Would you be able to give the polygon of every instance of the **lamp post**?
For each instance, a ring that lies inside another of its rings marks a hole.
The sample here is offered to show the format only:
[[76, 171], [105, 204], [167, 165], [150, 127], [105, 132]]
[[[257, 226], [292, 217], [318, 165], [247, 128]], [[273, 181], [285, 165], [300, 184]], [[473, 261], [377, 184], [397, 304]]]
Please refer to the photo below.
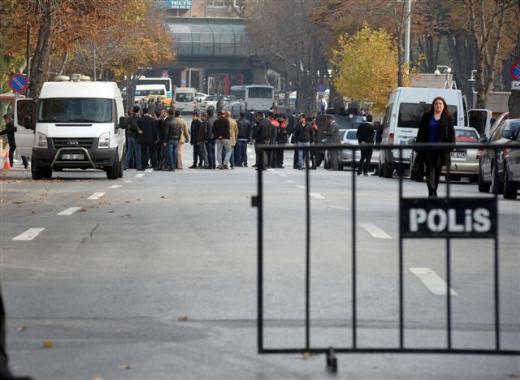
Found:
[[472, 107], [474, 110], [476, 101], [475, 90], [475, 81], [476, 83], [475, 74], [477, 71], [478, 70], [473, 70], [472, 69], [470, 78], [468, 80], [471, 84], [471, 101]]
[[452, 88], [452, 83], [450, 83], [449, 76], [451, 72], [451, 67], [450, 67], [446, 65], [437, 65], [435, 70], [434, 73], [437, 77], [439, 75], [444, 74], [446, 75], [445, 88]]

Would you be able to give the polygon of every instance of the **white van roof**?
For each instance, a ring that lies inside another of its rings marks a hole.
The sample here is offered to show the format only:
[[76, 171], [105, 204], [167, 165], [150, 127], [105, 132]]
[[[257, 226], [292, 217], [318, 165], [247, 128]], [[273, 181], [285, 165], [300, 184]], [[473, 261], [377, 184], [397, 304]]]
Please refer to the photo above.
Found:
[[158, 90], [163, 90], [163, 88], [166, 92], [166, 88], [164, 84], [138, 84], [137, 86], [136, 84], [136, 89], [141, 90], [141, 89]]
[[444, 98], [448, 104], [458, 104], [458, 101], [461, 97], [461, 90], [451, 89], [429, 88], [401, 87], [398, 87], [391, 93], [390, 102], [395, 95], [399, 94], [399, 102], [409, 102], [414, 103], [423, 102], [427, 102], [431, 103], [433, 99], [439, 96]]
[[120, 91], [115, 82], [91, 82], [83, 81], [75, 82], [72, 81], [68, 82], [45, 82], [42, 87], [39, 98], [41, 99], [46, 98], [105, 98], [112, 99], [121, 97]]

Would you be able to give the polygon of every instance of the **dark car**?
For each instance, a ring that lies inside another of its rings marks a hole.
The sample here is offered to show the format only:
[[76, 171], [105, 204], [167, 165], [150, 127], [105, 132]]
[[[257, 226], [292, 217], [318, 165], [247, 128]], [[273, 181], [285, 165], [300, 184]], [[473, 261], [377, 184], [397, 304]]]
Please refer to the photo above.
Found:
[[[520, 172], [518, 172], [518, 163], [520, 152], [515, 149], [505, 147], [498, 149], [482, 149], [479, 153], [479, 172], [478, 187], [480, 192], [487, 192], [491, 189], [492, 192], [502, 193], [507, 182], [507, 197], [510, 198], [516, 198], [517, 181], [520, 181]], [[491, 132], [490, 138], [487, 142], [490, 146], [497, 145], [518, 145], [518, 137], [520, 133], [520, 119], [503, 119]], [[514, 192], [511, 186], [516, 190]]]

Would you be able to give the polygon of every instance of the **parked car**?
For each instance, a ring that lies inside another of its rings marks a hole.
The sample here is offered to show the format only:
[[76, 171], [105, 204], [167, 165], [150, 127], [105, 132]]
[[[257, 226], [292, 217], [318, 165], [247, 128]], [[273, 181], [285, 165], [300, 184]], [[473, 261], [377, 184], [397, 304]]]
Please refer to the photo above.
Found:
[[[464, 177], [468, 177], [470, 181], [475, 182], [478, 180], [479, 164], [477, 157], [478, 153], [478, 149], [457, 148], [451, 152], [450, 179], [453, 180], [459, 180]], [[465, 127], [455, 127], [455, 135], [456, 143], [465, 144], [469, 144], [478, 143], [479, 139], [479, 134], [475, 128]], [[447, 175], [448, 171], [444, 166], [441, 173]]]
[[208, 96], [209, 95], [201, 92], [196, 92], [196, 94], [195, 98], [197, 102], [198, 103], [202, 103]]
[[505, 199], [516, 199], [520, 185], [520, 128], [517, 127], [520, 122], [520, 119], [515, 119], [517, 125], [516, 132], [513, 132], [513, 138], [516, 133], [516, 139], [514, 139], [514, 144], [519, 146], [517, 149], [504, 149], [504, 177], [503, 181], [504, 183], [503, 194]]
[[[336, 168], [339, 170], [343, 170], [344, 166], [348, 165], [352, 166], [354, 153], [352, 149], [343, 149], [337, 157], [338, 161], [337, 163], [331, 162], [331, 156], [328, 151], [325, 151], [324, 164], [325, 168]], [[348, 129], [341, 132], [342, 136], [341, 143], [342, 144], [353, 146], [359, 146], [357, 135], [357, 128], [355, 129]], [[379, 160], [379, 152], [377, 149], [373, 149], [373, 153], [371, 159], [371, 167], [377, 167]], [[361, 153], [358, 148], [355, 152], [355, 162], [358, 163], [361, 157]], [[374, 134], [374, 140], [375, 138], [375, 132]]]
[[[508, 197], [512, 197], [513, 190], [509, 187], [516, 182], [516, 175], [514, 180], [510, 177], [516, 173], [510, 171], [511, 167], [516, 170], [516, 163], [519, 153], [506, 147], [497, 149], [491, 149], [495, 145], [517, 145], [520, 128], [520, 119], [509, 119], [503, 118], [501, 122], [492, 131], [489, 140], [484, 137], [482, 141], [486, 142], [490, 145], [490, 149], [482, 149], [479, 152], [479, 165], [478, 188], [480, 192], [487, 192], [491, 189], [492, 192], [502, 193], [504, 190], [506, 179], [508, 184]], [[505, 157], [509, 158], [508, 162], [505, 161]], [[505, 170], [506, 166], [508, 170]]]

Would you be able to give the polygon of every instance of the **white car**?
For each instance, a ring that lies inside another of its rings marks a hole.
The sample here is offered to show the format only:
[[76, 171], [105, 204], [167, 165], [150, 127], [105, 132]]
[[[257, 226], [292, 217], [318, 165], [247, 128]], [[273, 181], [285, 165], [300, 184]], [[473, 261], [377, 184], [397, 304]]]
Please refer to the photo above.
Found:
[[[352, 165], [353, 161], [353, 149], [343, 149], [339, 155], [338, 160], [337, 166], [330, 162], [330, 156], [326, 150], [325, 155], [325, 168], [333, 167], [337, 167], [341, 171], [345, 165]], [[342, 144], [354, 146], [358, 146], [359, 144], [357, 136], [357, 129], [348, 129], [343, 132], [341, 143]], [[379, 160], [379, 150], [373, 149], [370, 166], [375, 168], [378, 164]], [[361, 157], [361, 153], [359, 149], [356, 149], [355, 154], [355, 160], [358, 164]], [[376, 148], [376, 144], [371, 147]], [[375, 133], [374, 138], [375, 140]]]
[[202, 103], [209, 95], [201, 92], [197, 92], [195, 98], [198, 104]]

